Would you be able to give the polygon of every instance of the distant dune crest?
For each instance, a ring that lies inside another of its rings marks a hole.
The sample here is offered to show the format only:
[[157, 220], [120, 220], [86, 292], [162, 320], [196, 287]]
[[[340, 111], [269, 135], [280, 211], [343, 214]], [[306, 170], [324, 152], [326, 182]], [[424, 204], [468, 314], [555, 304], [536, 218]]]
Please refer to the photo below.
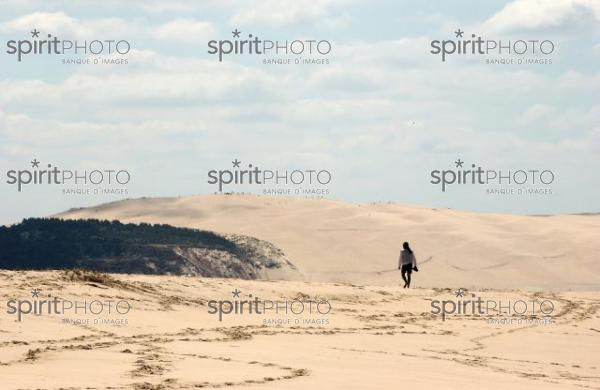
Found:
[[163, 223], [178, 226], [253, 237], [270, 243], [284, 252], [296, 268], [284, 272], [268, 273], [267, 277], [317, 281], [388, 285], [398, 285], [402, 280], [396, 271], [401, 243], [409, 240], [418, 260], [426, 261], [412, 282], [414, 286], [441, 287], [519, 288], [537, 290], [596, 290], [600, 288], [600, 240], [600, 215], [581, 215], [531, 216], [475, 213], [445, 209], [433, 209], [389, 203], [356, 204], [332, 200], [248, 195], [207, 195], [189, 197], [132, 199], [61, 213], [58, 217], [71, 219], [84, 218], [116, 219], [125, 222]]

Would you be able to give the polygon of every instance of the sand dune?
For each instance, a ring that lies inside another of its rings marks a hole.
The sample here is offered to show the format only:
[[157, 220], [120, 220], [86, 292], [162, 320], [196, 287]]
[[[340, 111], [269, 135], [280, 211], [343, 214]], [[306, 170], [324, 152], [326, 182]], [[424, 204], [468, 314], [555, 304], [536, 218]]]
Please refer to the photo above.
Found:
[[[600, 367], [599, 362], [600, 302], [596, 293], [574, 292], [557, 294], [510, 291], [476, 291], [477, 296], [494, 300], [552, 300], [556, 305], [550, 325], [490, 325], [486, 321], [494, 316], [457, 315], [444, 321], [430, 313], [431, 299], [454, 299], [451, 290], [411, 289], [286, 281], [253, 281], [229, 279], [114, 275], [102, 280], [70, 279], [67, 272], [0, 271], [0, 300], [31, 299], [30, 290], [39, 288], [41, 300], [48, 294], [70, 300], [122, 299], [131, 302], [131, 310], [126, 314], [127, 325], [94, 324], [74, 325], [62, 323], [65, 318], [82, 320], [100, 317], [84, 313], [65, 315], [28, 315], [20, 321], [4, 312], [0, 318], [0, 382], [2, 390], [23, 389], [140, 389], [153, 390], [206, 388], [261, 389], [394, 389], [405, 386], [417, 389], [478, 389], [491, 387], [518, 389], [600, 389]], [[207, 300], [232, 298], [232, 291], [237, 290], [270, 299], [327, 299], [332, 305], [325, 324], [264, 325], [264, 319], [284, 318], [291, 316], [230, 315], [220, 321], [208, 312]]]
[[[122, 201], [58, 214], [63, 218], [93, 218], [169, 224], [257, 237], [280, 247], [299, 272], [269, 276], [272, 280], [249, 280], [193, 277], [98, 274], [87, 271], [0, 271], [0, 298], [7, 308], [0, 318], [0, 374], [2, 389], [121, 389], [152, 390], [208, 388], [257, 389], [391, 389], [405, 386], [417, 389], [480, 389], [484, 383], [514, 389], [600, 389], [599, 343], [600, 327], [600, 300], [598, 296], [600, 216], [594, 215], [552, 216], [522, 216], [472, 213], [389, 204], [353, 204], [329, 200], [216, 195], [184, 198], [139, 199]], [[412, 289], [401, 289], [396, 265], [399, 247], [404, 240], [411, 241], [421, 264]], [[90, 311], [32, 314], [27, 312], [30, 303], [53, 299], [90, 304]], [[91, 302], [127, 302], [129, 309], [124, 315], [115, 311], [92, 314]], [[285, 309], [249, 311], [253, 300]], [[486, 311], [465, 310], [476, 301], [485, 302]], [[11, 313], [16, 303], [26, 310]], [[553, 309], [542, 315], [543, 304]], [[524, 303], [527, 313], [516, 312]]]
[[122, 221], [159, 223], [253, 236], [270, 242], [281, 248], [302, 273], [302, 280], [387, 285], [398, 285], [400, 277], [396, 269], [398, 253], [403, 241], [409, 241], [420, 261], [421, 272], [415, 276], [415, 285], [429, 287], [456, 287], [517, 288], [532, 290], [599, 290], [600, 283], [600, 215], [523, 216], [496, 214], [482, 214], [444, 209], [432, 209], [387, 203], [355, 204], [323, 199], [285, 198], [248, 195], [209, 195], [180, 198], [147, 198], [121, 201], [57, 214], [63, 218], [86, 218], [117, 219]]

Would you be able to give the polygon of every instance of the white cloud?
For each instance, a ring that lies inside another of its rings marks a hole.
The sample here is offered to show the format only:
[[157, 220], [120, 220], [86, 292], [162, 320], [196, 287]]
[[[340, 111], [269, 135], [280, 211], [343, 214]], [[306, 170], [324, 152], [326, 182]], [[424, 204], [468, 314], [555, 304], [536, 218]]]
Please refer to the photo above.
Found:
[[534, 104], [526, 109], [526, 111], [516, 120], [520, 123], [524, 125], [528, 125], [537, 122], [541, 120], [545, 120], [552, 117], [556, 112], [555, 107], [549, 105], [541, 104]]
[[160, 39], [190, 43], [195, 43], [205, 45], [207, 41], [215, 35], [215, 30], [212, 24], [208, 22], [182, 18], [178, 18], [161, 25], [153, 30], [153, 35]]
[[315, 23], [321, 23], [330, 26], [344, 24], [348, 22], [348, 18], [341, 11], [333, 15], [331, 9], [338, 5], [344, 4], [344, 0], [266, 0], [259, 2], [248, 2], [241, 4], [237, 7], [237, 12], [230, 18], [230, 24], [234, 26], [261, 23], [266, 23], [276, 25], [288, 25], [302, 22]]
[[55, 29], [59, 26], [68, 25], [73, 25], [75, 20], [76, 19], [70, 17], [63, 12], [56, 12], [52, 13], [42, 12], [37, 12], [35, 13], [27, 14], [1, 24], [0, 29], [4, 31], [20, 31], [35, 28]]
[[86, 39], [127, 34], [131, 35], [134, 30], [131, 23], [119, 18], [78, 19], [70, 16], [63, 12], [35, 12], [18, 17], [0, 24], [0, 31], [6, 32], [27, 34], [34, 29], [40, 30], [42, 34], [50, 33], [54, 35], [63, 34], [67, 34], [76, 38], [82, 38]]
[[160, 14], [170, 12], [175, 12], [184, 13], [189, 12], [194, 9], [194, 4], [189, 2], [167, 1], [169, 2], [162, 1], [143, 1], [140, 5], [142, 9], [146, 12], [151, 13], [158, 13]]
[[485, 22], [486, 27], [496, 30], [531, 29], [551, 27], [555, 27], [570, 22], [580, 22], [586, 18], [590, 18], [596, 22], [600, 20], [600, 1], [596, 0], [514, 0]]

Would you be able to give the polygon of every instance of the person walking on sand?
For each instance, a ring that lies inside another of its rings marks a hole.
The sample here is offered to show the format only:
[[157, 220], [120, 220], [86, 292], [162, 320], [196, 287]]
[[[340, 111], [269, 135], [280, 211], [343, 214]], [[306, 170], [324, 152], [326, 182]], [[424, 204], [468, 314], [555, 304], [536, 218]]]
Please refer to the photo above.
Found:
[[401, 276], [405, 283], [403, 288], [410, 288], [411, 278], [412, 271], [418, 272], [417, 264], [415, 255], [410, 247], [408, 242], [403, 242], [403, 248], [400, 253], [399, 262], [398, 268], [401, 270]]

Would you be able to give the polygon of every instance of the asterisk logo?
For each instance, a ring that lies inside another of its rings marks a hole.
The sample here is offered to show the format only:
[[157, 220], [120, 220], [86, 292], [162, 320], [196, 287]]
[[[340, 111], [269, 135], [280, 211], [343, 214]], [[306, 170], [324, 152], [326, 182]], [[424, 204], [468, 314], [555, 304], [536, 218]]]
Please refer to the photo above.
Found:
[[460, 297], [464, 297], [464, 295], [466, 292], [466, 290], [462, 288], [457, 289], [459, 290], [454, 291], [455, 294], [457, 298]]
[[36, 29], [35, 28], [32, 32], [31, 30], [31, 36], [34, 38], [38, 38], [40, 33], [41, 32]]
[[459, 28], [458, 30], [454, 32], [456, 36], [456, 38], [462, 38], [463, 36], [464, 31], [463, 31]]
[[233, 162], [232, 160], [233, 167], [238, 168], [239, 168], [241, 161], [240, 161], [236, 158]]
[[38, 161], [38, 160], [34, 158], [33, 162], [32, 160], [31, 162], [31, 166], [34, 168], [38, 168], [40, 163], [40, 161]]
[[459, 158], [458, 160], [454, 162], [457, 168], [460, 168], [458, 167], [462, 168], [463, 166], [464, 161], [463, 161]]
[[32, 297], [33, 298], [38, 298], [41, 291], [39, 289], [35, 289], [31, 291]]
[[238, 38], [239, 38], [241, 32], [237, 30], [237, 27], [233, 32], [232, 30], [233, 37]]
[[232, 296], [235, 298], [239, 298], [240, 296], [241, 291], [236, 288], [233, 292], [232, 290]]

